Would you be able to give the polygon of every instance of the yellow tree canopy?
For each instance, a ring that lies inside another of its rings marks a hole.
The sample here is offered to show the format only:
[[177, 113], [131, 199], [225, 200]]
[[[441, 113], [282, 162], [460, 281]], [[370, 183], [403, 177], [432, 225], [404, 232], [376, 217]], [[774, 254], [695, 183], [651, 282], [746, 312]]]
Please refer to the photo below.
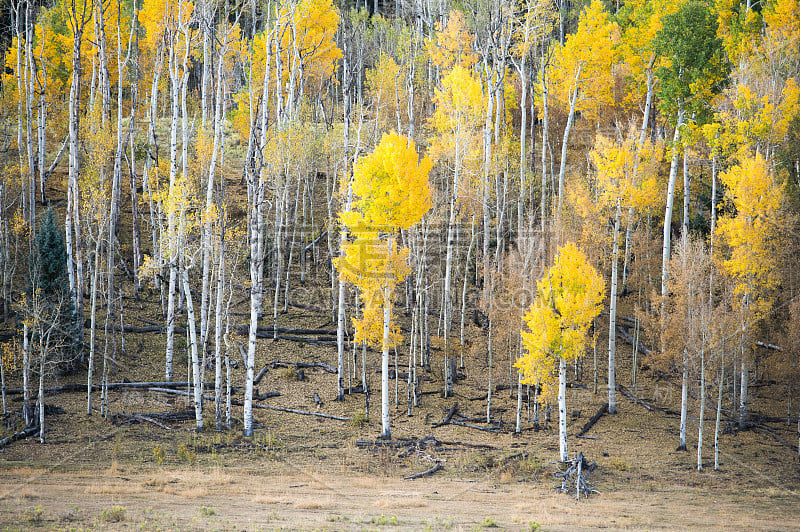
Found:
[[431, 207], [431, 192], [428, 182], [428, 176], [433, 164], [427, 156], [420, 160], [413, 142], [403, 135], [393, 133], [384, 135], [373, 153], [361, 158], [354, 166], [353, 191], [358, 198], [353, 205], [359, 212], [353, 211], [342, 214], [342, 219], [349, 228], [361, 225], [378, 229], [383, 228], [388, 231], [399, 229], [406, 229], [418, 222]]
[[569, 100], [577, 89], [576, 109], [589, 118], [595, 118], [602, 108], [613, 104], [612, 89], [613, 85], [612, 66], [615, 52], [616, 26], [610, 19], [600, 0], [594, 0], [581, 14], [577, 32], [568, 36], [564, 45], [556, 47], [553, 58], [553, 66], [550, 73], [552, 92], [556, 104], [569, 109]]
[[657, 203], [661, 188], [657, 179], [658, 168], [662, 153], [661, 147], [646, 143], [637, 153], [634, 131], [624, 142], [620, 143], [599, 134], [591, 154], [591, 159], [597, 170], [597, 182], [600, 193], [600, 204], [605, 207], [614, 207], [619, 203], [620, 207], [626, 210], [630, 207], [637, 209], [646, 209]]
[[583, 355], [588, 328], [599, 313], [605, 296], [605, 285], [599, 273], [589, 262], [585, 254], [573, 244], [569, 243], [560, 249], [553, 265], [537, 283], [537, 290], [533, 304], [524, 318], [530, 332], [521, 331], [523, 344], [526, 352], [515, 365], [522, 373], [524, 382], [552, 384], [559, 358], [569, 362]]
[[[775, 243], [781, 224], [781, 207], [783, 199], [783, 185], [770, 170], [764, 157], [758, 154], [742, 158], [742, 162], [720, 175], [720, 180], [727, 190], [726, 199], [732, 203], [735, 209], [735, 214], [723, 216], [718, 221], [719, 234], [730, 250], [728, 258], [723, 261], [723, 267], [737, 282], [737, 292], [748, 297], [750, 301], [757, 301], [761, 295], [773, 288], [777, 282], [775, 268], [776, 262]], [[765, 300], [759, 306], [767, 305]]]
[[340, 18], [338, 12], [330, 0], [301, 0], [295, 5], [286, 1], [279, 13], [279, 17], [287, 17], [290, 21], [289, 26], [282, 34], [281, 46], [284, 76], [288, 79], [293, 59], [292, 55], [296, 53], [300, 63], [298, 66], [302, 71], [307, 83], [315, 86], [332, 75], [337, 61], [342, 57], [342, 53], [334, 41]]
[[432, 38], [427, 42], [429, 55], [434, 65], [444, 70], [448, 70], [456, 66], [468, 67], [477, 61], [477, 55], [474, 50], [475, 37], [466, 24], [464, 14], [458, 10], [452, 10], [444, 29], [440, 23], [436, 22], [436, 30]]

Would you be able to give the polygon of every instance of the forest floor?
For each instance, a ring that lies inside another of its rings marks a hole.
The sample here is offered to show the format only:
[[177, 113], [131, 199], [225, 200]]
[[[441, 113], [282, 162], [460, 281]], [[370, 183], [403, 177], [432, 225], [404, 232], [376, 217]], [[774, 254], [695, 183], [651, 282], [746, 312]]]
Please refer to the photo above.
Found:
[[[678, 418], [662, 411], [650, 411], [618, 394], [618, 414], [604, 416], [587, 434], [591, 439], [573, 437], [606, 400], [606, 388], [593, 389], [591, 356], [585, 359], [568, 392], [570, 454], [580, 451], [598, 466], [588, 477], [599, 493], [579, 502], [553, 490], [558, 446], [555, 418], [547, 429], [534, 431], [524, 410], [522, 434], [512, 434], [517, 399], [502, 387], [510, 383], [507, 352], [495, 357], [492, 419], [502, 419], [502, 432], [492, 433], [453, 424], [434, 428], [454, 402], [473, 425], [490, 427], [476, 419], [485, 415], [488, 367], [479, 347], [466, 352], [464, 374], [453, 398], [442, 398], [441, 352], [434, 352], [434, 366], [423, 385], [423, 404], [410, 418], [403, 409], [392, 409], [392, 436], [395, 441], [434, 436], [441, 445], [403, 453], [403, 448], [358, 447], [357, 440], [375, 441], [380, 431], [379, 355], [370, 353], [368, 375], [374, 390], [369, 422], [363, 419], [364, 394], [348, 395], [343, 403], [334, 402], [336, 376], [319, 369], [306, 369], [306, 381], [297, 381], [293, 369], [270, 369], [258, 386], [261, 392], [276, 391], [282, 394], [256, 403], [348, 417], [357, 421], [345, 421], [260, 409], [255, 410], [256, 430], [252, 440], [241, 437], [241, 407], [233, 406], [234, 428], [224, 433], [213, 430], [213, 403], [206, 403], [204, 432], [193, 431], [194, 420], [164, 423], [171, 430], [148, 423], [117, 425], [85, 412], [85, 393], [73, 392], [50, 396], [46, 404], [63, 408], [65, 412], [48, 416], [45, 446], [35, 438], [12, 443], [0, 450], [0, 529], [291, 530], [474, 530], [497, 527], [510, 530], [629, 529], [692, 529], [749, 528], [772, 530], [800, 529], [800, 470], [796, 452], [767, 433], [751, 430], [738, 432], [727, 418], [722, 423], [720, 471], [713, 471], [713, 407], [709, 404], [705, 421], [704, 472], [696, 472], [697, 404], [692, 398], [688, 452], [677, 452]], [[163, 380], [163, 333], [126, 334], [126, 350], [111, 381]], [[335, 347], [310, 345], [288, 340], [258, 340], [256, 371], [272, 361], [335, 364]], [[111, 390], [110, 413], [190, 411], [187, 399], [143, 390]], [[642, 370], [636, 394], [654, 405], [677, 410], [681, 396], [675, 382]], [[784, 385], [768, 384], [753, 387], [753, 413], [777, 415], [787, 400]], [[286, 327], [332, 327], [329, 318], [291, 307], [279, 320]], [[630, 389], [630, 346], [621, 343], [619, 378]], [[150, 308], [157, 299], [154, 294], [127, 305], [128, 320]], [[770, 423], [783, 439], [796, 442], [796, 423]], [[175, 380], [186, 379], [185, 344], [180, 344]], [[402, 480], [431, 467], [436, 459], [444, 468], [426, 479]], [[47, 386], [83, 381], [82, 374], [50, 379]], [[241, 364], [234, 374], [234, 386], [242, 385]], [[405, 403], [405, 382], [399, 382], [400, 404]], [[318, 407], [311, 398], [316, 391], [325, 403]], [[600, 380], [607, 369], [599, 356]]]

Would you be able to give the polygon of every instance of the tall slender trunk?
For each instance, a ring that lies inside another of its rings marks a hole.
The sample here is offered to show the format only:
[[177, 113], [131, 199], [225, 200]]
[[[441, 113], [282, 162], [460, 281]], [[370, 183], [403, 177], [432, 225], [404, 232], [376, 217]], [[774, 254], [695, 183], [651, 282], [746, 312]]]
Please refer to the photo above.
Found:
[[725, 357], [724, 340], [721, 351], [720, 366], [720, 370], [718, 384], [718, 393], [715, 428], [714, 443], [714, 471], [719, 470], [719, 464], [720, 434], [719, 432], [721, 419], [722, 409], [723, 386], [725, 373]]
[[445, 271], [445, 277], [443, 287], [444, 343], [445, 383], [444, 398], [452, 396], [452, 380], [447, 378], [449, 374], [449, 365], [448, 356], [450, 323], [452, 319], [451, 291], [456, 222], [456, 204], [460, 182], [460, 167], [461, 159], [459, 151], [461, 147], [458, 138], [458, 134], [455, 134], [455, 163], [452, 194], [450, 198], [450, 207], [448, 226]]
[[679, 443], [677, 450], [682, 451], [687, 451], [686, 442], [687, 416], [688, 414], [688, 353], [686, 349], [684, 349], [683, 356], [683, 360], [681, 396], [680, 426]]
[[747, 425], [747, 405], [748, 383], [749, 378], [748, 375], [748, 369], [744, 357], [744, 353], [742, 348], [742, 359], [741, 363], [739, 405], [739, 418], [738, 423], [740, 430], [744, 430]]
[[563, 191], [566, 165], [568, 148], [569, 136], [574, 120], [579, 89], [579, 82], [582, 70], [582, 65], [579, 65], [574, 80], [574, 86], [569, 95], [569, 101], [570, 107], [562, 141], [562, 148], [559, 175], [558, 188], [558, 207], [557, 212], [560, 219], [560, 215], [563, 203]]
[[682, 104], [678, 112], [677, 122], [673, 139], [673, 150], [668, 185], [663, 232], [661, 291], [662, 298], [666, 298], [668, 294], [667, 289], [667, 283], [669, 272], [669, 263], [671, 251], [671, 224], [678, 162], [680, 154], [679, 144], [680, 136], [680, 129], [683, 123], [684, 113]]
[[96, 338], [96, 317], [98, 280], [100, 265], [100, 246], [101, 240], [98, 233], [94, 254], [95, 256], [94, 266], [92, 274], [90, 332], [90, 349], [87, 376], [87, 415], [92, 416], [92, 397], [93, 379], [94, 363], [96, 347], [95, 336]]
[[22, 363], [23, 385], [23, 415], [25, 426], [27, 427], [31, 426], [33, 422], [30, 401], [30, 358], [31, 342], [29, 338], [29, 331], [28, 320], [23, 320], [23, 358]]
[[[222, 80], [223, 67], [228, 38], [226, 32], [219, 57], [216, 92], [212, 129], [212, 151], [209, 163], [205, 203], [205, 211], [202, 240], [203, 250], [203, 260], [201, 306], [201, 341], [202, 353], [206, 352], [209, 323], [209, 311], [211, 303], [211, 279], [213, 247], [213, 226], [212, 221], [214, 185], [216, 178], [216, 168], [220, 145], [221, 124]], [[203, 90], [206, 91], [206, 80], [208, 65], [204, 64]], [[203, 93], [204, 103], [207, 96]], [[218, 416], [217, 423], [221, 422]], [[205, 3], [203, 9], [207, 9]], [[203, 111], [204, 115], [206, 111], [204, 107]]]
[[196, 331], [195, 315], [190, 285], [186, 268], [183, 268], [181, 276], [184, 287], [186, 302], [188, 330], [191, 349], [191, 362], [193, 379], [194, 401], [194, 405], [196, 421], [196, 427], [198, 431], [203, 430], [202, 393], [202, 380], [200, 374], [200, 365], [198, 353], [198, 341]]
[[702, 472], [703, 468], [702, 456], [703, 442], [704, 416], [705, 414], [706, 390], [705, 365], [705, 354], [703, 349], [700, 354], [701, 355], [700, 366], [701, 371], [700, 386], [700, 409], [698, 427], [697, 460], [697, 470]]
[[[384, 290], [384, 308], [383, 331], [381, 370], [381, 419], [382, 423], [381, 438], [391, 440], [389, 400], [389, 350], [388, 346], [391, 315], [391, 293], [387, 281], [387, 286]], [[392, 249], [388, 246], [389, 250]]]
[[608, 410], [609, 414], [616, 414], [616, 366], [615, 362], [616, 354], [616, 323], [617, 301], [617, 291], [619, 252], [619, 231], [621, 212], [621, 208], [619, 200], [616, 205], [613, 235], [613, 251], [611, 281], [610, 298], [609, 323], [608, 374]]
[[[347, 187], [345, 211], [349, 211], [352, 200], [352, 189], [349, 166], [350, 156], [349, 152], [350, 148], [351, 96], [352, 79], [349, 60], [347, 39], [345, 38], [343, 43], [344, 47], [343, 60], [343, 82], [342, 80], [344, 121], [343, 136], [345, 169], [344, 173], [347, 180]], [[344, 366], [344, 361], [345, 312], [346, 283], [340, 277], [338, 283], [337, 314], [337, 366], [338, 370], [337, 381], [337, 401], [344, 401], [344, 380], [343, 376]], [[346, 243], [346, 232], [344, 227], [341, 228], [339, 253], [342, 254]]]
[[547, 76], [547, 64], [543, 47], [541, 79], [542, 93], [542, 111], [543, 109], [542, 124], [541, 179], [540, 204], [541, 230], [544, 235], [546, 229], [547, 217], [547, 155], [548, 143], [549, 115], [548, 97], [549, 87]]
[[566, 402], [566, 363], [563, 357], [559, 357], [559, 373], [558, 396], [559, 424], [559, 451], [560, 461], [564, 462], [568, 460], [567, 433]]

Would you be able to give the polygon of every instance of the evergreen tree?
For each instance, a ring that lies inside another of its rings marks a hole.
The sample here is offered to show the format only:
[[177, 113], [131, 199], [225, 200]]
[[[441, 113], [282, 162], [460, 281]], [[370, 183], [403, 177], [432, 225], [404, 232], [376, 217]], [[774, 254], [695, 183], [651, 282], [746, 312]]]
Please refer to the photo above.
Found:
[[79, 348], [77, 344], [77, 334], [80, 321], [75, 313], [69, 291], [69, 284], [67, 274], [67, 257], [63, 229], [56, 221], [54, 212], [51, 207], [44, 214], [44, 218], [36, 235], [34, 252], [29, 263], [29, 276], [26, 297], [26, 313], [34, 320], [42, 320], [49, 325], [54, 325], [55, 340], [54, 345], [59, 346], [57, 358], [53, 360], [61, 371], [69, 371]]

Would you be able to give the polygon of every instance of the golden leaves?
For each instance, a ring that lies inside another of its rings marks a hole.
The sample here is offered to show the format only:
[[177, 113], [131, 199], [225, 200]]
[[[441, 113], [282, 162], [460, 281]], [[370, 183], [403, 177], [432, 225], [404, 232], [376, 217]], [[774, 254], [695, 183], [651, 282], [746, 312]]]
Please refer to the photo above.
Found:
[[[355, 211], [340, 213], [340, 219], [356, 237], [354, 242], [345, 244], [342, 255], [333, 261], [342, 279], [360, 287], [365, 310], [361, 319], [355, 319], [356, 338], [377, 345], [383, 342], [382, 325], [384, 320], [383, 311], [391, 302], [391, 290], [409, 274], [408, 262], [409, 250], [398, 246], [393, 236], [398, 229], [406, 229], [418, 222], [431, 207], [431, 193], [427, 178], [433, 163], [425, 156], [420, 162], [414, 143], [402, 135], [385, 134], [373, 152], [359, 160], [354, 167], [353, 192], [359, 198], [354, 202]], [[395, 345], [399, 338], [395, 331], [390, 336], [388, 347]]]
[[530, 331], [521, 333], [526, 352], [515, 365], [523, 374], [524, 381], [532, 384], [553, 382], [559, 358], [569, 361], [583, 355], [588, 329], [594, 319], [600, 312], [605, 293], [605, 285], [598, 272], [589, 262], [585, 254], [571, 242], [560, 249], [554, 264], [538, 282], [535, 299], [524, 319]]

